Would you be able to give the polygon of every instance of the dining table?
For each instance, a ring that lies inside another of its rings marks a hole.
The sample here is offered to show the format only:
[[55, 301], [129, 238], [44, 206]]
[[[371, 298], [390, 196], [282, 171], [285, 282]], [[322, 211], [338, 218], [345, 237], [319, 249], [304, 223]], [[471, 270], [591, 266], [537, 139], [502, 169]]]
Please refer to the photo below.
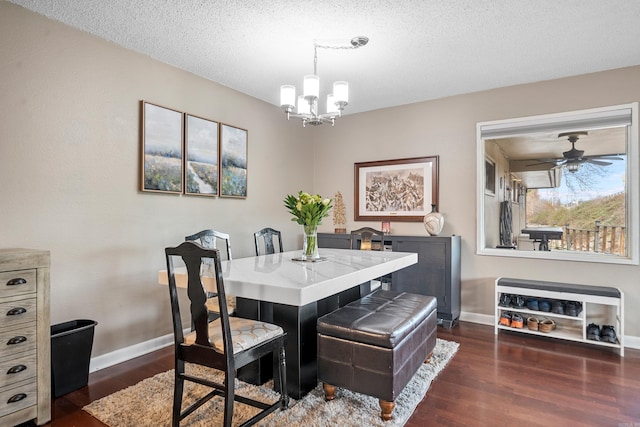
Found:
[[[322, 248], [320, 259], [300, 261], [301, 251], [290, 251], [223, 261], [221, 265], [226, 294], [236, 297], [236, 316], [273, 323], [282, 327], [286, 334], [287, 391], [292, 398], [299, 399], [317, 386], [317, 348], [316, 325], [318, 318], [359, 298], [370, 291], [370, 284], [372, 280], [417, 263], [419, 257], [414, 253]], [[260, 385], [272, 376], [272, 363], [266, 359], [242, 369], [238, 373], [238, 379]], [[210, 265], [203, 264], [201, 275], [204, 288], [212, 292], [216, 292], [215, 275]], [[177, 267], [175, 271], [176, 286], [187, 288], [186, 267]], [[167, 270], [160, 270], [158, 276], [159, 284], [168, 285]]]

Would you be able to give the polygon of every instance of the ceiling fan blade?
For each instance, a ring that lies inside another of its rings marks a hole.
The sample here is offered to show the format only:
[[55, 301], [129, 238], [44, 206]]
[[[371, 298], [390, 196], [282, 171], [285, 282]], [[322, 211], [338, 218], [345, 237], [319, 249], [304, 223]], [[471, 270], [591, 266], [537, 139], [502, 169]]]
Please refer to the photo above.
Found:
[[559, 161], [559, 159], [536, 159], [531, 161], [537, 162], [535, 163], [527, 164], [526, 167], [532, 166], [536, 166], [544, 164], [553, 164], [560, 165], [566, 162], [564, 161]]
[[592, 155], [590, 156], [583, 156], [583, 159], [588, 159], [607, 160], [625, 160], [622, 158], [617, 156], [611, 155]]
[[613, 163], [609, 162], [587, 158], [588, 159], [583, 159], [583, 161], [589, 163], [601, 166], [608, 166], [612, 164]]

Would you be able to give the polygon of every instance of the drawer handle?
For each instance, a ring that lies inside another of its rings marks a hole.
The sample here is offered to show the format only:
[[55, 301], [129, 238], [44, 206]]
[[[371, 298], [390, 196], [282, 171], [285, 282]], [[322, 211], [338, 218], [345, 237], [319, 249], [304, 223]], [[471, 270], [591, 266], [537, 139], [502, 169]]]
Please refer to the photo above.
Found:
[[16, 336], [8, 340], [7, 345], [13, 345], [22, 343], [28, 340], [27, 339], [25, 336]]
[[26, 313], [27, 311], [25, 308], [21, 307], [17, 307], [8, 311], [6, 315], [8, 316], [12, 316], [19, 315]]
[[18, 394], [11, 396], [7, 401], [8, 404], [18, 402], [26, 398], [28, 396], [24, 393], [18, 393]]
[[5, 284], [8, 286], [13, 286], [22, 285], [27, 283], [27, 280], [23, 278], [15, 278], [10, 280]]
[[28, 368], [24, 365], [20, 364], [21, 365], [17, 365], [10, 368], [7, 372], [8, 375], [13, 374], [15, 374], [26, 370]]

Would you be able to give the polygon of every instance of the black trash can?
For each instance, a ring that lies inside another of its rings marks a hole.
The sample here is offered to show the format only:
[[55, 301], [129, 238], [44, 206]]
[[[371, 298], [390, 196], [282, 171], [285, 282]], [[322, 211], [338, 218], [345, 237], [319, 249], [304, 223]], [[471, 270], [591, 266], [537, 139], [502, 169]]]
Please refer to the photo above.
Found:
[[89, 368], [95, 326], [98, 325], [96, 321], [83, 319], [66, 322], [51, 326], [51, 376], [53, 397], [58, 397], [85, 386], [88, 382]]

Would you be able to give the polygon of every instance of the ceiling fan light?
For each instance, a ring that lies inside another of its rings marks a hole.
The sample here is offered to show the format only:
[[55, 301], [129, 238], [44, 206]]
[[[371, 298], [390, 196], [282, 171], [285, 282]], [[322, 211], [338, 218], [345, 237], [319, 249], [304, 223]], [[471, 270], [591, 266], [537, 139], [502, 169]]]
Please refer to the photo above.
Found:
[[569, 172], [574, 173], [578, 171], [580, 166], [580, 164], [576, 162], [569, 162], [571, 163], [567, 163], [566, 167]]

